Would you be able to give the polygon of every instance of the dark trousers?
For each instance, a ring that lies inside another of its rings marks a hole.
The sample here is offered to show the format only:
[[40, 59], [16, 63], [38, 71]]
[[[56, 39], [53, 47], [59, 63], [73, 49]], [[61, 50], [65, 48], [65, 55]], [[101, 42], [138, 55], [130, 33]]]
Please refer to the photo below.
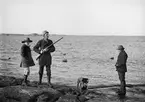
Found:
[[[46, 65], [46, 70], [48, 78], [49, 77], [51, 77], [51, 65]], [[39, 66], [39, 75], [41, 75], [42, 77], [44, 70], [44, 66]]]
[[119, 78], [120, 82], [120, 90], [122, 94], [126, 94], [126, 87], [125, 76], [125, 72], [120, 72], [118, 71]]

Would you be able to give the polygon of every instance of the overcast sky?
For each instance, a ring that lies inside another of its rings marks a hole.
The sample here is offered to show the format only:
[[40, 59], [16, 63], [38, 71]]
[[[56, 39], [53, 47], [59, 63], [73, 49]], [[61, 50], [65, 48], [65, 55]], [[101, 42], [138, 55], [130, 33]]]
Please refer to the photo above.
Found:
[[24, 33], [28, 34], [31, 33], [42, 33], [43, 30], [47, 30], [51, 33], [64, 34], [75, 34], [84, 35], [89, 34], [93, 35], [102, 34], [113, 34], [118, 35], [116, 34], [133, 35], [143, 35], [145, 32], [145, 24], [144, 20], [145, 18], [144, 14], [145, 12], [144, 8], [145, 4], [144, 5], [145, 0], [0, 0], [0, 33]]

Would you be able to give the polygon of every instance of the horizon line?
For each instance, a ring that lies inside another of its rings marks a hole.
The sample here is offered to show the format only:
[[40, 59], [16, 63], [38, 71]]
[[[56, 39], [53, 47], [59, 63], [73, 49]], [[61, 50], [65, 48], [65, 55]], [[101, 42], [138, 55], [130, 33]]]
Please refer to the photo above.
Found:
[[[95, 34], [97, 35], [93, 34], [52, 34], [54, 33], [50, 34], [51, 35], [56, 35], [61, 36], [59, 35], [70, 36], [145, 36], [145, 34], [144, 34], [136, 35], [138, 34], [133, 35], [129, 35], [125, 34], [127, 35], [123, 34]], [[28, 36], [40, 36], [43, 34], [33, 33], [29, 34], [15, 33], [0, 33], [0, 35], [15, 35]]]

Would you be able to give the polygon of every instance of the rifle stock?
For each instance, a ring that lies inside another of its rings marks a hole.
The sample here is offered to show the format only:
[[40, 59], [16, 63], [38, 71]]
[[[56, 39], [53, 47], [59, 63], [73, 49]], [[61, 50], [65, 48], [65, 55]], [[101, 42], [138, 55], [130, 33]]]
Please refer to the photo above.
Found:
[[[62, 37], [47, 47], [45, 48], [47, 49], [51, 46], [53, 45], [62, 39], [64, 38]], [[36, 59], [37, 60], [41, 57], [43, 53], [41, 53], [41, 55], [40, 53]]]

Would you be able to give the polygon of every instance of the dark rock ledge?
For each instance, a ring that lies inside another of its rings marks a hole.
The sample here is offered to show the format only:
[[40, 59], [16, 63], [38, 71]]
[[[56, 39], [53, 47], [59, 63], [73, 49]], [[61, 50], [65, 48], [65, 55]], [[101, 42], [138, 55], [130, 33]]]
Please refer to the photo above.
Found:
[[145, 84], [127, 85], [127, 94], [125, 97], [121, 97], [116, 94], [116, 92], [118, 89], [119, 88], [118, 85], [107, 85], [93, 86], [89, 86], [89, 90], [87, 94], [85, 95], [78, 96], [78, 92], [76, 90], [75, 86], [57, 85], [53, 84], [54, 87], [53, 88], [49, 88], [46, 83], [42, 83], [44, 84], [38, 86], [36, 81], [30, 82], [29, 80], [29, 86], [22, 86], [21, 84], [23, 80], [24, 79], [7, 76], [0, 76], [0, 102], [145, 102]]

